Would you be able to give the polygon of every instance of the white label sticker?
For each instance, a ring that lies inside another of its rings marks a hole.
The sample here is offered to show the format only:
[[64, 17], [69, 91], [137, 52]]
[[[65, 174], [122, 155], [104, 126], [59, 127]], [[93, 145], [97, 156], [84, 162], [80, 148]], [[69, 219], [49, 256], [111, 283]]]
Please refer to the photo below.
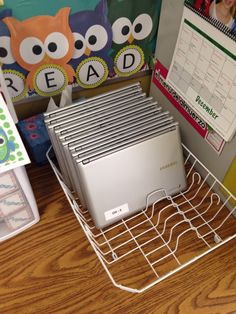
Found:
[[11, 194], [5, 198], [4, 199], [0, 199], [0, 215], [6, 216], [26, 206], [26, 203], [24, 198], [21, 192], [20, 191], [17, 193]]
[[0, 197], [14, 191], [18, 188], [17, 183], [15, 178], [14, 173], [13, 171], [11, 171], [3, 173], [3, 175], [0, 175]]
[[106, 221], [107, 221], [120, 216], [128, 212], [129, 212], [129, 210], [128, 203], [121, 205], [108, 211], [107, 211], [104, 213]]
[[6, 222], [8, 226], [11, 230], [15, 230], [29, 223], [33, 218], [31, 213], [29, 209], [27, 207], [26, 209], [18, 212], [13, 215], [10, 216], [6, 218]]

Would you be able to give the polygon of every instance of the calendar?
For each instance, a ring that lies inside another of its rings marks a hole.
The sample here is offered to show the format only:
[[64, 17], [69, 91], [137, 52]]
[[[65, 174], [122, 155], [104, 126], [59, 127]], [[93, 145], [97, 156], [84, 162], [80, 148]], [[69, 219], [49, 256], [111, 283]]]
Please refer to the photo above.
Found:
[[171, 65], [168, 74], [167, 81], [187, 102], [209, 125], [213, 129], [227, 141], [231, 140], [236, 129], [236, 45], [234, 40], [215, 27], [185, 6], [180, 29]]

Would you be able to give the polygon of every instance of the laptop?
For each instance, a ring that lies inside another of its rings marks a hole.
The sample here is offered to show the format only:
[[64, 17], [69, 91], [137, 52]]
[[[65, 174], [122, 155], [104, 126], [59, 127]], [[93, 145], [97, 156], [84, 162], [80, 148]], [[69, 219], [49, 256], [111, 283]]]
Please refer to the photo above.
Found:
[[71, 111], [78, 107], [83, 107], [87, 106], [91, 102], [96, 104], [99, 100], [103, 100], [107, 98], [110, 98], [116, 95], [122, 95], [123, 93], [136, 92], [137, 90], [140, 91], [141, 87], [139, 81], [138, 83], [131, 84], [127, 86], [117, 89], [110, 91], [106, 93], [100, 94], [96, 96], [83, 100], [76, 101], [70, 105], [53, 111], [44, 113], [44, 118], [47, 124], [47, 122], [51, 119], [65, 114], [66, 112]]
[[[78, 153], [70, 157], [68, 155], [68, 161], [70, 165], [71, 169], [71, 173], [73, 177], [74, 183], [74, 187], [80, 199], [83, 206], [86, 207], [86, 201], [84, 197], [83, 190], [80, 179], [80, 175], [78, 172], [77, 163], [81, 162], [84, 164], [91, 161], [91, 159], [98, 158], [98, 156], [103, 156], [117, 150], [121, 149], [125, 146], [128, 146], [146, 139], [147, 138], [160, 134], [176, 127], [176, 123], [167, 123], [169, 124], [159, 127], [154, 128], [156, 129], [150, 130], [145, 130], [135, 136], [131, 136], [121, 141], [114, 142], [113, 145], [109, 144], [109, 146], [96, 148], [87, 152], [87, 153], [82, 156], [78, 156]], [[69, 161], [72, 160], [72, 163]]]
[[146, 98], [136, 96], [121, 102], [115, 109], [99, 112], [99, 114], [92, 114], [83, 116], [75, 117], [75, 115], [72, 119], [58, 123], [53, 126], [49, 126], [48, 129], [49, 136], [52, 142], [57, 159], [63, 176], [68, 186], [72, 188], [73, 185], [67, 164], [67, 162], [64, 157], [63, 148], [62, 150], [60, 146], [60, 142], [58, 138], [60, 135], [64, 135], [70, 133], [70, 135], [87, 128], [94, 123], [98, 123], [107, 122], [108, 119], [117, 119], [125, 115], [131, 114], [145, 108], [145, 110], [152, 109], [158, 107], [152, 103], [151, 104], [152, 97]]
[[84, 199], [83, 194], [80, 187], [79, 179], [76, 172], [73, 159], [82, 157], [94, 152], [102, 150], [112, 147], [112, 145], [124, 142], [126, 140], [135, 136], [137, 136], [153, 129], [159, 127], [169, 124], [173, 121], [173, 117], [169, 117], [165, 119], [160, 119], [151, 123], [150, 122], [141, 124], [137, 127], [129, 128], [127, 133], [127, 128], [121, 132], [118, 132], [115, 136], [111, 135], [107, 138], [100, 141], [95, 141], [88, 146], [83, 149], [79, 150], [69, 148], [64, 146], [64, 150], [65, 158], [69, 167], [69, 171], [73, 184], [74, 189], [77, 193], [80, 199], [82, 205], [85, 206], [85, 202]]
[[157, 190], [165, 190], [167, 195], [172, 195], [186, 188], [186, 181], [181, 142], [179, 134], [179, 128], [176, 122], [166, 128], [145, 136], [131, 140], [105, 151], [97, 152], [86, 157], [76, 159], [77, 172], [85, 202], [97, 228], [103, 228], [117, 221], [135, 213], [146, 207], [146, 202], [148, 194]]

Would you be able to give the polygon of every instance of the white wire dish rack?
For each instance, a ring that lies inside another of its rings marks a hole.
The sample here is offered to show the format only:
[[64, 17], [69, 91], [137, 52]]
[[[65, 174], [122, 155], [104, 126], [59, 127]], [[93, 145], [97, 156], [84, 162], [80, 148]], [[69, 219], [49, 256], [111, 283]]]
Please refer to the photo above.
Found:
[[[96, 229], [88, 212], [79, 205], [79, 201], [74, 192], [70, 191], [64, 182], [61, 174], [56, 166], [48, 156], [49, 161], [68, 200], [77, 218], [89, 241], [113, 284], [119, 288], [131, 292], [140, 293], [151, 287], [227, 242], [236, 237], [235, 229], [236, 223], [235, 219], [236, 208], [235, 203], [236, 199], [206, 167], [183, 145], [188, 188], [183, 192], [171, 197], [162, 190], [155, 191], [147, 196], [147, 205], [152, 201], [152, 206], [147, 207], [142, 211], [113, 225], [100, 230]], [[161, 192], [161, 200], [155, 201], [155, 197]]]

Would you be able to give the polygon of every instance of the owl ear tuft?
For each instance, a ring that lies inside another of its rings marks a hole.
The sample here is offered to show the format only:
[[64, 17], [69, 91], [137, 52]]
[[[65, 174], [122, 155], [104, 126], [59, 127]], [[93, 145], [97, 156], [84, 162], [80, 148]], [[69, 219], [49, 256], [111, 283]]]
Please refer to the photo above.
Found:
[[65, 8], [60, 9], [57, 13], [55, 17], [59, 19], [61, 22], [62, 23], [64, 22], [68, 23], [68, 20], [70, 12], [71, 9], [68, 7], [63, 7]]
[[12, 15], [12, 10], [10, 9], [6, 9], [0, 12], [0, 20], [1, 20], [6, 17], [11, 17]]
[[16, 34], [18, 28], [19, 31], [19, 27], [21, 23], [22, 22], [18, 20], [15, 18], [11, 17], [7, 17], [2, 20], [7, 26], [11, 34], [12, 36], [12, 34]]
[[107, 1], [105, 0], [101, 0], [97, 5], [95, 9], [95, 13], [96, 12], [101, 15], [106, 15], [107, 13]]

